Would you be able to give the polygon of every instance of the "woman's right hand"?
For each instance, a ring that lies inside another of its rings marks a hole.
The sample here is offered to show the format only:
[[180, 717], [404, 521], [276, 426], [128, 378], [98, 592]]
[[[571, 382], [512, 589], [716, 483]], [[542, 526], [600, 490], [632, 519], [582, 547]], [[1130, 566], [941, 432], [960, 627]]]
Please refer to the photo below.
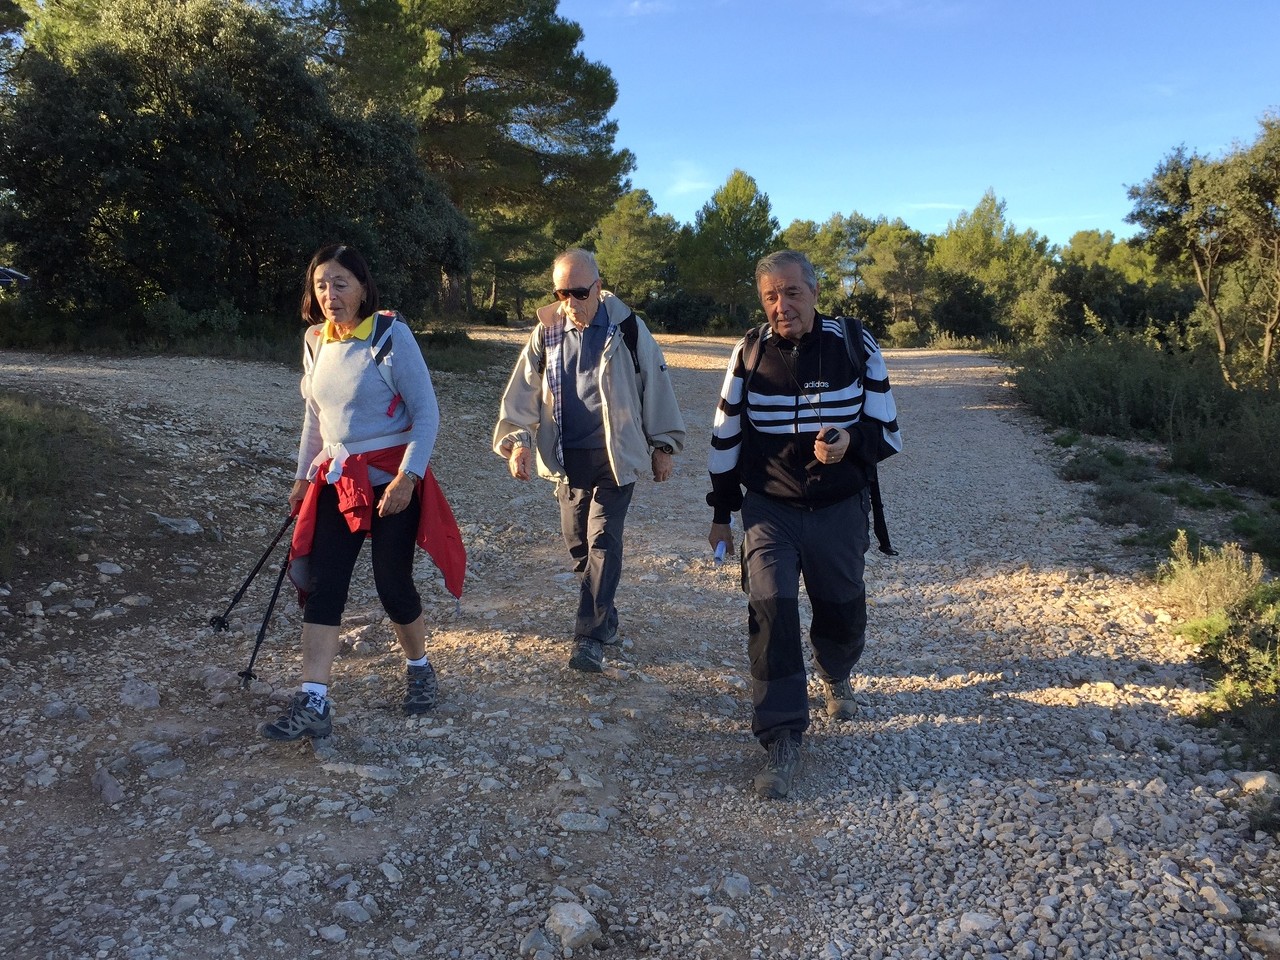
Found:
[[296, 515], [299, 511], [304, 498], [310, 485], [310, 481], [303, 479], [296, 479], [294, 482], [288, 497], [288, 504], [291, 516]]

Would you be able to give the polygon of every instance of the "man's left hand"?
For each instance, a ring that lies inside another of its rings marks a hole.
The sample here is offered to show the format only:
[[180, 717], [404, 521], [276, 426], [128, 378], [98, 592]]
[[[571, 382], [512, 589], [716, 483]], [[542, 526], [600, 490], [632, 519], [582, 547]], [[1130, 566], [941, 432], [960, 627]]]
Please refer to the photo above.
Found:
[[669, 479], [673, 472], [673, 456], [658, 449], [654, 449], [651, 458], [653, 476], [654, 482], [663, 482]]

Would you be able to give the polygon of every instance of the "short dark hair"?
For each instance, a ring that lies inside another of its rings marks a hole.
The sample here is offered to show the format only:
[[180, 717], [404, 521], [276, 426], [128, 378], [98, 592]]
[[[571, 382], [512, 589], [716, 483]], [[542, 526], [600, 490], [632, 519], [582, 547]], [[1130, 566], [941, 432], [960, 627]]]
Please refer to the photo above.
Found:
[[812, 264], [804, 253], [794, 250], [780, 250], [769, 254], [759, 260], [755, 272], [755, 284], [758, 289], [761, 277], [770, 274], [776, 273], [788, 266], [798, 266], [802, 274], [802, 278], [811, 291], [817, 292], [817, 282], [816, 273]]
[[324, 318], [313, 292], [313, 280], [315, 272], [324, 264], [335, 261], [354, 275], [357, 281], [363, 285], [365, 292], [358, 311], [362, 319], [379, 309], [379, 295], [367, 262], [355, 248], [344, 244], [329, 244], [317, 250], [311, 259], [306, 270], [301, 305], [301, 317], [309, 326], [323, 322]]

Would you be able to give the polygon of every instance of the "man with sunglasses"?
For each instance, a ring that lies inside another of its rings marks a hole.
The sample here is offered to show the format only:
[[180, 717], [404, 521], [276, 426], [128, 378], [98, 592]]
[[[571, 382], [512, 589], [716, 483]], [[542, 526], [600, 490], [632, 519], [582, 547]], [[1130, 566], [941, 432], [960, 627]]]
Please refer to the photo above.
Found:
[[752, 731], [768, 755], [753, 785], [759, 796], [775, 799], [787, 797], [800, 763], [801, 738], [809, 725], [807, 679], [799, 612], [799, 581], [802, 575], [813, 613], [810, 634], [816, 670], [826, 695], [826, 714], [833, 720], [851, 720], [858, 711], [849, 677], [863, 650], [867, 620], [863, 557], [869, 546], [870, 485], [878, 461], [902, 448], [884, 357], [873, 339], [858, 323], [817, 313], [817, 275], [804, 254], [786, 249], [761, 258], [754, 277], [767, 324], [742, 339], [733, 350], [714, 418], [709, 463], [712, 491], [706, 498], [714, 513], [708, 541], [732, 549], [731, 513], [740, 509], [743, 529], [742, 577], [748, 596], [748, 641], [753, 703]]
[[618, 644], [618, 616], [614, 600], [622, 569], [623, 527], [636, 480], [647, 471], [657, 483], [672, 476], [672, 458], [683, 446], [685, 427], [661, 350], [643, 322], [617, 297], [603, 289], [593, 253], [574, 248], [559, 255], [553, 266], [554, 302], [537, 309], [537, 322], [515, 366], [503, 395], [492, 449], [506, 460], [512, 477], [525, 482], [536, 474], [555, 483], [563, 536], [580, 583], [570, 667], [590, 674], [603, 671], [604, 646]]

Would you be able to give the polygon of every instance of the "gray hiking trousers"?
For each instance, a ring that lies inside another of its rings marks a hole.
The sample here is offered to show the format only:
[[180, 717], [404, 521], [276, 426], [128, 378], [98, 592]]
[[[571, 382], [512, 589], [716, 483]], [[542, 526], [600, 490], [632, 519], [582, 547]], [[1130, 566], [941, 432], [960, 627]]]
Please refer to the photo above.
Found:
[[748, 593], [748, 648], [752, 681], [753, 734], [765, 745], [782, 734], [802, 734], [809, 725], [807, 682], [798, 604], [799, 582], [803, 579], [813, 613], [810, 635], [818, 675], [828, 680], [846, 679], [863, 652], [867, 620], [864, 575], [865, 553], [869, 546], [869, 493], [865, 491], [825, 508], [810, 510], [747, 491], [742, 506], [744, 587]]

